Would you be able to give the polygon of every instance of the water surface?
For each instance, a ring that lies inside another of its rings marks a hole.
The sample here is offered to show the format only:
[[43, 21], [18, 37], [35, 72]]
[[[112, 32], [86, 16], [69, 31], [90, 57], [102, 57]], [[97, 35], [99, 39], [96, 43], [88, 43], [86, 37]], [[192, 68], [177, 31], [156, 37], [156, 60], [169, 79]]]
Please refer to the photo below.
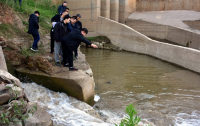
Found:
[[132, 103], [135, 105], [139, 115], [142, 119], [146, 119], [154, 123], [159, 126], [169, 125], [186, 126], [200, 126], [200, 74], [195, 73], [185, 69], [161, 60], [145, 55], [138, 54], [129, 52], [119, 52], [107, 50], [95, 49], [81, 47], [81, 51], [86, 55], [86, 61], [90, 64], [93, 71], [95, 81], [96, 85], [96, 94], [100, 95], [101, 99], [96, 105], [101, 111], [108, 110], [115, 114], [119, 116], [123, 116], [125, 114], [123, 112], [128, 104]]

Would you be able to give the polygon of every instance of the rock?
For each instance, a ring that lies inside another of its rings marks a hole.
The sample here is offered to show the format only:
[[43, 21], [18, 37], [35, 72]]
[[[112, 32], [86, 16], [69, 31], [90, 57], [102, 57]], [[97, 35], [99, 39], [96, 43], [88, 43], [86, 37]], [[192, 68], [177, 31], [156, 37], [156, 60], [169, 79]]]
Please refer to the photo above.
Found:
[[93, 44], [94, 44], [99, 48], [103, 48], [103, 44], [99, 42], [93, 42]]
[[7, 89], [5, 84], [3, 83], [1, 84], [0, 85], [0, 92], [6, 90]]
[[0, 47], [1, 45], [4, 49], [7, 45], [7, 44], [6, 40], [2, 37], [0, 37]]
[[21, 82], [16, 78], [6, 71], [0, 69], [0, 81], [1, 79], [4, 83], [9, 84], [13, 84], [19, 87], [21, 87]]
[[91, 68], [87, 70], [86, 69], [86, 74], [88, 74], [91, 78], [93, 76], [93, 72], [92, 72]]
[[37, 57], [31, 56], [33, 57], [28, 57], [26, 61], [27, 66], [28, 64], [28, 69], [32, 70], [36, 70], [37, 68], [42, 71], [48, 74], [52, 74], [53, 72], [53, 67], [51, 63], [49, 63], [47, 59], [43, 57], [39, 57], [35, 56]]
[[8, 93], [4, 93], [0, 95], [0, 105], [1, 105], [8, 102], [11, 97], [12, 96]]
[[23, 97], [24, 93], [22, 88], [20, 87], [15, 86], [11, 84], [10, 85], [6, 85], [6, 86], [11, 88], [12, 89], [8, 89], [7, 92], [8, 93], [13, 97], [16, 97], [16, 95], [19, 99], [19, 97]]
[[[46, 109], [44, 109], [39, 105], [37, 105], [37, 111], [35, 111], [33, 116], [29, 116], [29, 117], [25, 122], [25, 126], [52, 126], [53, 124], [53, 123], [51, 119], [51, 115], [44, 110]], [[33, 108], [34, 105], [38, 103], [33, 102], [29, 102], [27, 106], [27, 112], [32, 108]]]

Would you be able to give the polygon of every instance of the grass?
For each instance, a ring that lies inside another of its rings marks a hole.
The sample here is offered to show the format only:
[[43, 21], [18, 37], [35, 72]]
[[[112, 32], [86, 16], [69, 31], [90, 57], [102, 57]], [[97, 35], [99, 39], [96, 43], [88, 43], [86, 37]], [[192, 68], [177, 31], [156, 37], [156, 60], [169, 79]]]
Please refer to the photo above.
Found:
[[[17, 1], [17, 3], [14, 2], [14, 0], [0, 0], [0, 2], [1, 2], [7, 5], [16, 11], [14, 11], [17, 15], [19, 14], [25, 18], [28, 19], [30, 15], [30, 14], [34, 13], [34, 11], [38, 10], [40, 13], [39, 26], [40, 24], [40, 31], [43, 33], [41, 34], [45, 34], [49, 33], [51, 26], [51, 19], [56, 13], [57, 15], [57, 8], [56, 6], [51, 4], [51, 0], [22, 0], [22, 6], [19, 6], [18, 0]], [[22, 19], [23, 25], [28, 26], [28, 22]], [[27, 30], [26, 28], [25, 30]]]

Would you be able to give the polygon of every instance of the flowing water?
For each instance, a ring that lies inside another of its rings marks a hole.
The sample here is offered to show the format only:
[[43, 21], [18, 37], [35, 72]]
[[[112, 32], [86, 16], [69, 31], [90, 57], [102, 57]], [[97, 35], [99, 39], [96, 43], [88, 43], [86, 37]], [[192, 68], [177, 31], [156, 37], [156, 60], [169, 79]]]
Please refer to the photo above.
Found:
[[152, 122], [158, 126], [168, 126], [172, 125], [179, 126], [200, 126], [200, 74], [195, 73], [185, 69], [163, 61], [149, 56], [128, 52], [118, 52], [114, 51], [97, 49], [85, 48], [84, 47], [80, 49], [86, 56], [86, 61], [90, 64], [93, 71], [95, 83], [96, 83], [96, 94], [100, 95], [101, 100], [94, 105], [101, 111], [109, 111], [114, 114], [118, 116], [122, 116], [126, 106], [131, 103], [135, 105], [139, 115], [142, 119], [146, 119], [151, 122]]
[[56, 126], [114, 126], [112, 122], [117, 122], [114, 120], [119, 120], [119, 118], [118, 117], [114, 118], [113, 117], [108, 119], [107, 123], [87, 113], [89, 111], [95, 112], [93, 108], [87, 104], [83, 102], [79, 101], [74, 98], [67, 96], [67, 94], [52, 91], [42, 86], [38, 85], [34, 83], [23, 83], [22, 86], [25, 90], [24, 89], [25, 93], [30, 101], [38, 102], [39, 105], [46, 109], [48, 113], [52, 115], [53, 125]]

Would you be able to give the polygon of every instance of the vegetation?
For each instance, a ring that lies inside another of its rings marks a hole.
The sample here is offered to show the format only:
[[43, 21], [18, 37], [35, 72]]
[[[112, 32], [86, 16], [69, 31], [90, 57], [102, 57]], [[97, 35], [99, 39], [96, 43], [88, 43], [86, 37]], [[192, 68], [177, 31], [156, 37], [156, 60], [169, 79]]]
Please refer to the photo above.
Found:
[[[136, 111], [134, 106], [132, 105], [134, 104], [130, 104], [130, 105], [126, 107], [126, 111], [125, 112], [129, 115], [124, 118], [126, 119], [122, 119], [120, 124], [118, 125], [121, 126], [134, 126], [138, 124], [141, 118], [138, 118], [136, 115], [137, 111]], [[118, 126], [116, 123], [115, 126]]]
[[95, 37], [86, 37], [86, 39], [90, 40], [88, 41], [92, 41], [105, 42], [110, 42], [110, 39], [105, 36], [99, 36]]
[[[19, 102], [15, 102], [12, 106], [7, 109], [3, 108], [5, 107], [0, 106], [0, 124], [8, 124], [8, 126], [11, 122], [14, 123], [19, 123], [23, 124], [23, 121], [28, 118], [30, 114], [34, 115], [34, 113], [37, 109], [37, 104], [32, 107], [34, 108], [32, 108], [25, 114], [24, 115], [23, 111], [26, 106], [25, 107], [25, 102], [26, 101], [22, 100], [18, 103]], [[18, 91], [13, 90], [15, 94], [15, 97], [11, 98], [8, 103], [9, 103], [13, 100], [17, 100], [18, 96], [17, 97]], [[11, 90], [13, 89], [10, 87], [6, 87]]]
[[[40, 12], [40, 16], [39, 23], [41, 27], [40, 28], [40, 32], [41, 30], [44, 34], [49, 33], [51, 27], [51, 23], [50, 22], [52, 17], [56, 14], [57, 14], [57, 7], [55, 5], [51, 5], [51, 0], [22, 0], [22, 6], [19, 6], [18, 0], [15, 0], [18, 2], [16, 3], [15, 4], [14, 0], [0, 0], [0, 2], [4, 3], [4, 5], [7, 5], [15, 10], [15, 14], [20, 15], [23, 17], [28, 19], [30, 15], [31, 14], [35, 11], [38, 10]], [[23, 25], [28, 26], [28, 20], [26, 21], [23, 19], [22, 18]], [[27, 30], [28, 29], [23, 29], [26, 30]], [[26, 32], [28, 31], [24, 31]]]

